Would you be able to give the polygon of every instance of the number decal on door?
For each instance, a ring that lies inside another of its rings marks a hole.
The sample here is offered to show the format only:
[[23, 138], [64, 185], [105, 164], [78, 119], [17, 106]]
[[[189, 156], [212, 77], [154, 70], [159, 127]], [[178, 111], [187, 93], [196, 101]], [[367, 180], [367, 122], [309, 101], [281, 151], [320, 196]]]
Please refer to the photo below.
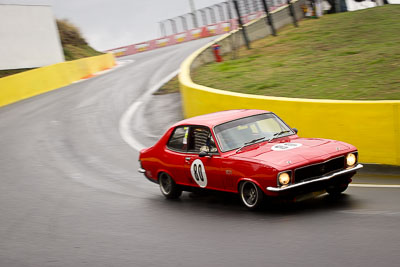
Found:
[[198, 185], [203, 188], [207, 186], [207, 178], [205, 170], [203, 163], [200, 159], [197, 159], [193, 161], [190, 171], [193, 178]]

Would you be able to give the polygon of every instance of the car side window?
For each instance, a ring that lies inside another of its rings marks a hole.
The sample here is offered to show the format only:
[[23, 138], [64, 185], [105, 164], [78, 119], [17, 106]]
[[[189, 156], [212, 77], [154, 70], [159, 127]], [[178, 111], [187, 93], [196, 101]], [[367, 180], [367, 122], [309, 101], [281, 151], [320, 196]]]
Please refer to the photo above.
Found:
[[187, 142], [189, 130], [189, 127], [185, 126], [183, 127], [177, 127], [172, 134], [167, 144], [167, 147], [173, 150], [185, 152], [187, 149]]
[[210, 131], [208, 128], [199, 126], [195, 126], [190, 128], [192, 129], [189, 131], [188, 146], [188, 151], [191, 152], [199, 153], [203, 151], [214, 153], [218, 152], [214, 141]]

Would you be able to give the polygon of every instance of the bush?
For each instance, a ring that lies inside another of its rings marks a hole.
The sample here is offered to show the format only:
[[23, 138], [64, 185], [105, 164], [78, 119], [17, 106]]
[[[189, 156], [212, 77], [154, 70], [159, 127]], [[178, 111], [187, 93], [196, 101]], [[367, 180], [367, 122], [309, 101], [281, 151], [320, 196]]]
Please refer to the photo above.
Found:
[[95, 56], [103, 53], [97, 51], [88, 45], [88, 44], [82, 35], [78, 27], [77, 27], [67, 20], [63, 19], [64, 20], [57, 20], [57, 25], [59, 32], [60, 37], [63, 48], [64, 54], [66, 60], [72, 60], [86, 57]]

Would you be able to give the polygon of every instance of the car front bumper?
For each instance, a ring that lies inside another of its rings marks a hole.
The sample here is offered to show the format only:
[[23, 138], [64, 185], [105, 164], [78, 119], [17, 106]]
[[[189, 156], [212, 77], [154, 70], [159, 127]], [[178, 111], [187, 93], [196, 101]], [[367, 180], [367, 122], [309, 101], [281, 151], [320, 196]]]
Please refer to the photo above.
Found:
[[[354, 167], [346, 169], [333, 173], [314, 179], [305, 181], [298, 183], [293, 184], [283, 187], [267, 187], [266, 190], [270, 192], [281, 193], [287, 193], [291, 192], [302, 191], [307, 188], [322, 187], [327, 184], [334, 181], [336, 178], [354, 173], [358, 170], [364, 167], [363, 166], [362, 164], [358, 164]], [[308, 191], [312, 191], [310, 190], [305, 190]]]

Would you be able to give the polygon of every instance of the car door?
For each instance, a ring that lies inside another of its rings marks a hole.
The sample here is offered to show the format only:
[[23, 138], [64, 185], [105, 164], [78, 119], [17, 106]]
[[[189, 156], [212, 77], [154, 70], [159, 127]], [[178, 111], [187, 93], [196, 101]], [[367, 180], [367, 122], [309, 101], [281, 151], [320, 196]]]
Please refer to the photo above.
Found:
[[187, 185], [192, 184], [192, 179], [188, 179], [185, 175], [184, 165], [185, 161], [185, 157], [187, 154], [187, 138], [189, 131], [189, 126], [179, 126], [174, 129], [167, 143], [166, 147], [165, 152], [160, 155], [163, 164], [172, 177], [172, 178], [176, 183], [181, 184]]
[[[219, 154], [209, 128], [202, 126], [190, 126], [187, 140], [188, 146], [187, 153], [185, 157], [185, 165], [184, 169], [186, 178], [190, 180], [193, 186], [198, 187], [212, 189], [223, 189], [223, 179], [221, 175], [221, 158]], [[200, 151], [209, 151], [207, 156], [200, 157]]]

